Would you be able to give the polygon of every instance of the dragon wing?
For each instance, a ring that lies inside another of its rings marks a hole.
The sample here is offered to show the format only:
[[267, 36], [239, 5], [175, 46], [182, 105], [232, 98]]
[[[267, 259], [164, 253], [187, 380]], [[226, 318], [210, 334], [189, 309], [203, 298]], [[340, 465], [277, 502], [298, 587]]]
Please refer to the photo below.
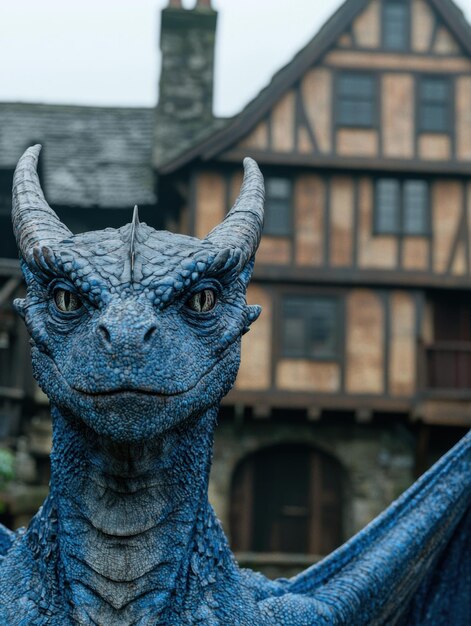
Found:
[[5, 527], [0, 523], [0, 557], [4, 556], [12, 545], [15, 535], [14, 533]]
[[363, 626], [404, 624], [418, 626], [469, 626], [471, 622], [471, 431], [459, 443], [383, 513], [362, 531], [325, 559], [287, 582], [281, 580], [272, 594], [259, 603], [260, 608], [271, 624], [290, 626], [334, 625]]

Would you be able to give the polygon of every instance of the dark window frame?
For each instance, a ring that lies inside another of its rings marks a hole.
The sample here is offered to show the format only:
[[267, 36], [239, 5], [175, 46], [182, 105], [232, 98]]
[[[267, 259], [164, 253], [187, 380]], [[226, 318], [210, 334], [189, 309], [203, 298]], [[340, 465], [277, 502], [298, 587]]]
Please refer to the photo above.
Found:
[[[341, 294], [322, 291], [306, 294], [305, 292], [289, 291], [281, 294], [280, 301], [280, 321], [279, 325], [280, 331], [280, 359], [307, 360], [318, 362], [335, 362], [342, 363], [343, 359], [342, 346], [344, 339], [345, 313], [344, 310], [344, 300]], [[318, 300], [329, 300], [335, 304], [335, 320], [333, 325], [334, 333], [334, 348], [332, 352], [327, 354], [312, 354], [306, 349], [309, 344], [309, 334], [306, 330], [307, 321], [309, 317], [307, 310], [304, 316], [300, 313], [300, 318], [304, 317], [304, 352], [301, 354], [290, 349], [285, 340], [285, 333], [286, 307], [288, 303], [292, 304], [298, 302], [300, 312], [303, 312], [302, 305], [302, 301], [312, 302]]]
[[[419, 76], [416, 85], [416, 113], [417, 131], [418, 133], [447, 135], [451, 136], [453, 128], [454, 94], [454, 86], [451, 77], [443, 74], [431, 75], [424, 74]], [[446, 83], [448, 93], [445, 102], [446, 111], [445, 114], [445, 125], [443, 129], [431, 128], [424, 125], [426, 117], [422, 108], [434, 101], [429, 98], [424, 100], [422, 93], [423, 86], [426, 81], [438, 81], [440, 80]]]
[[[357, 70], [343, 70], [335, 74], [335, 87], [334, 110], [335, 128], [370, 129], [378, 129], [379, 126], [380, 90], [378, 86], [378, 73], [369, 71]], [[341, 114], [341, 101], [342, 97], [341, 90], [341, 81], [346, 78], [366, 78], [371, 79], [372, 85], [372, 95], [371, 99], [372, 111], [372, 117], [371, 122], [365, 123], [350, 121], [342, 119]]]
[[[294, 186], [295, 188], [293, 177], [273, 172], [269, 172], [265, 177], [265, 188], [266, 192], [265, 199], [265, 219], [263, 231], [263, 236], [276, 237], [292, 237], [294, 233]], [[270, 223], [269, 212], [270, 196], [269, 192], [270, 182], [273, 179], [281, 179], [287, 181], [290, 187], [288, 199], [287, 210], [286, 228], [279, 228]]]
[[[387, 52], [394, 53], [407, 53], [411, 51], [411, 13], [410, 0], [383, 0], [381, 4], [381, 49]], [[406, 35], [404, 47], [392, 47], [386, 46], [385, 35], [387, 28], [387, 4], [401, 4], [405, 9], [405, 31]]]
[[[431, 207], [430, 203], [431, 199], [431, 187], [430, 182], [427, 178], [421, 177], [399, 178], [388, 176], [379, 176], [374, 179], [373, 234], [375, 236], [416, 237], [423, 238], [432, 238], [432, 222]], [[426, 208], [425, 225], [424, 231], [419, 233], [407, 232], [405, 228], [406, 221], [405, 192], [406, 185], [411, 182], [419, 182], [425, 184], [426, 193], [425, 204]], [[380, 229], [379, 220], [379, 183], [382, 181], [393, 181], [398, 183], [399, 189], [399, 198], [397, 210], [397, 230], [384, 230]]]

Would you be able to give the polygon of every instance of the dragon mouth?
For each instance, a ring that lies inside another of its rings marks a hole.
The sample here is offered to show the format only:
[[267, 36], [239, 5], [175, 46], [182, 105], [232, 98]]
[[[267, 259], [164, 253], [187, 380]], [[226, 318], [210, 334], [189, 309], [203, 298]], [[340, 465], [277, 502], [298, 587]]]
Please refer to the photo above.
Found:
[[84, 395], [96, 397], [105, 397], [125, 395], [140, 395], [149, 396], [157, 398], [169, 398], [181, 395], [189, 391], [189, 388], [181, 391], [169, 392], [145, 389], [141, 388], [132, 388], [124, 387], [116, 389], [92, 391], [71, 387], [76, 391]]
[[96, 390], [88, 390], [77, 387], [69, 383], [67, 379], [57, 365], [54, 359], [49, 357], [53, 367], [59, 376], [70, 390], [79, 394], [85, 397], [94, 398], [106, 398], [119, 397], [126, 398], [146, 397], [153, 398], [157, 400], [169, 400], [176, 397], [179, 397], [194, 390], [199, 385], [205, 382], [212, 372], [216, 365], [214, 364], [204, 372], [191, 386], [181, 390], [170, 392], [146, 388], [132, 387], [121, 387], [116, 389]]

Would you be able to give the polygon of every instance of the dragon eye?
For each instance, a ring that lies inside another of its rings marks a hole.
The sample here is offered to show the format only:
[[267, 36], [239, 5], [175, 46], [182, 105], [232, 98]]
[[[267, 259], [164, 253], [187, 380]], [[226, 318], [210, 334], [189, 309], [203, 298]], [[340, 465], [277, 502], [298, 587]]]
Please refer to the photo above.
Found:
[[54, 291], [54, 295], [53, 295], [56, 306], [61, 312], [73, 312], [81, 308], [82, 302], [78, 296], [73, 292], [69, 290], [62, 288], [58, 288]]
[[202, 313], [207, 312], [213, 309], [216, 303], [216, 293], [211, 289], [205, 289], [192, 295], [186, 302], [186, 306], [193, 311], [198, 313]]

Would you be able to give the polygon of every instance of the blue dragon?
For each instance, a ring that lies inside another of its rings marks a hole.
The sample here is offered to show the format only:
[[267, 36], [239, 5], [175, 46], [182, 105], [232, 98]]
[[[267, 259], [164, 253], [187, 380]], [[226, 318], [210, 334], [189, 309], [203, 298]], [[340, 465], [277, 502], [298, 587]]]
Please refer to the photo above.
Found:
[[207, 497], [213, 435], [220, 401], [233, 384], [239, 367], [240, 339], [260, 314], [260, 307], [246, 305], [246, 292], [263, 226], [263, 180], [255, 161], [244, 160], [245, 175], [239, 198], [223, 222], [202, 239], [156, 231], [139, 221], [136, 209], [131, 223], [121, 228], [73, 235], [46, 203], [36, 171], [40, 146], [31, 147], [22, 155], [14, 175], [13, 223], [27, 289], [26, 298], [14, 302], [30, 333], [35, 378], [51, 400], [54, 432], [50, 494], [28, 528], [14, 534], [0, 526], [0, 624], [9, 626], [130, 625], [280, 626], [412, 624], [416, 625], [471, 625], [471, 437], [467, 436], [374, 522], [327, 558], [292, 579], [269, 580], [261, 575], [238, 567]]

